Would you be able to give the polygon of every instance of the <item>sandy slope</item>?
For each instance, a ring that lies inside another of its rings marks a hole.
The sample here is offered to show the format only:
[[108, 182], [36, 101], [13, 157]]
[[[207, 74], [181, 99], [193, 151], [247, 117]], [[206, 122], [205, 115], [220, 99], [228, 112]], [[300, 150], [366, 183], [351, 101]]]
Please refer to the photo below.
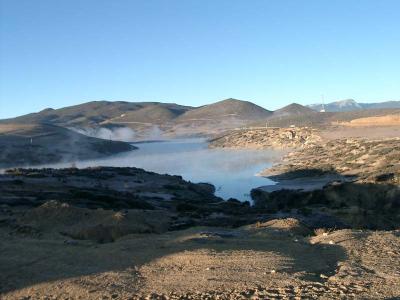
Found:
[[384, 116], [372, 117], [360, 118], [352, 120], [349, 122], [342, 123], [342, 125], [349, 126], [399, 126], [400, 124], [400, 114], [391, 114]]

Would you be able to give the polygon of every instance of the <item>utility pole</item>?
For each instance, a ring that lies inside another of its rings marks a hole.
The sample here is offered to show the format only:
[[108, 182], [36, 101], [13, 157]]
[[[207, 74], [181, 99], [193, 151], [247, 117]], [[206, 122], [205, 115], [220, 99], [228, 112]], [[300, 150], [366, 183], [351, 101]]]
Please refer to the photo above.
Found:
[[319, 111], [324, 113], [325, 112], [326, 112], [324, 104], [324, 95], [321, 95], [322, 101], [322, 109]]

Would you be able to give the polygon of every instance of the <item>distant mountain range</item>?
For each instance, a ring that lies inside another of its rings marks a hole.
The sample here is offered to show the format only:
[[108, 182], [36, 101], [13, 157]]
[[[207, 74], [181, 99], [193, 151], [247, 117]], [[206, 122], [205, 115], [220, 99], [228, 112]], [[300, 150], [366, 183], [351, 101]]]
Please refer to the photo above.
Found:
[[215, 103], [198, 107], [185, 106], [171, 103], [148, 102], [98, 101], [89, 102], [78, 105], [57, 109], [48, 108], [39, 112], [25, 115], [10, 119], [1, 120], [0, 123], [27, 124], [51, 124], [71, 129], [96, 137], [113, 136], [106, 130], [116, 130], [121, 127], [132, 129], [136, 134], [137, 139], [148, 138], [159, 138], [160, 134], [173, 137], [177, 135], [182, 136], [204, 135], [208, 133], [245, 125], [251, 122], [268, 118], [274, 113], [250, 102], [230, 98]]
[[11, 119], [7, 119], [3, 121], [10, 121], [14, 123], [46, 123], [64, 126], [95, 126], [107, 122], [119, 121], [124, 122], [134, 121], [139, 122], [156, 122], [154, 123], [164, 122], [174, 118], [184, 113], [188, 110], [192, 109], [192, 107], [183, 106], [175, 104], [152, 102], [131, 102], [117, 101], [113, 102], [107, 101], [93, 101], [77, 105], [56, 109], [48, 108], [36, 113], [32, 113]]
[[312, 104], [307, 106], [316, 111], [320, 111], [324, 108], [326, 112], [338, 112], [353, 111], [367, 109], [381, 109], [400, 108], [400, 101], [390, 101], [378, 103], [359, 103], [352, 99], [348, 99], [344, 100], [338, 101], [325, 104]]
[[72, 162], [83, 159], [91, 159], [136, 149], [127, 142], [189, 137], [210, 137], [235, 128], [252, 127], [271, 127], [306, 126], [326, 128], [334, 124], [351, 121], [356, 119], [374, 117], [373, 121], [380, 117], [395, 116], [400, 113], [400, 101], [364, 104], [349, 100], [334, 102], [325, 105], [326, 112], [319, 112], [322, 106], [314, 105], [308, 107], [294, 103], [274, 111], [270, 111], [250, 102], [230, 98], [214, 103], [198, 107], [185, 106], [172, 103], [149, 102], [95, 101], [57, 109], [48, 108], [44, 110], [10, 119], [0, 120], [0, 167], [23, 166], [63, 161]]
[[244, 121], [262, 119], [272, 115], [272, 112], [265, 109], [250, 102], [231, 98], [208, 105], [197, 107], [192, 107], [169, 103], [149, 102], [126, 102], [118, 101], [114, 102], [104, 101], [95, 101], [67, 107], [59, 109], [54, 109], [48, 108], [37, 113], [33, 113], [10, 119], [2, 120], [6, 122], [19, 123], [46, 123], [64, 126], [93, 126], [111, 124], [118, 124], [141, 123], [162, 124], [166, 122], [178, 122], [202, 120], [217, 121], [230, 120], [235, 119]]
[[[329, 103], [324, 105], [320, 104], [305, 106], [294, 103], [274, 111], [270, 111], [251, 102], [230, 98], [214, 103], [198, 107], [184, 106], [179, 104], [154, 102], [94, 101], [58, 109], [48, 109], [10, 119], [0, 120], [0, 124], [43, 124], [60, 126], [86, 135], [105, 139], [122, 140], [131, 140], [153, 139], [191, 136], [207, 136], [232, 128], [251, 126], [265, 126], [266, 122], [270, 126], [284, 127], [292, 124], [302, 126], [324, 126], [333, 122], [348, 121], [357, 118], [385, 115], [400, 109], [400, 101], [394, 101], [379, 103], [359, 103], [351, 99]], [[326, 113], [320, 112], [324, 106]]]

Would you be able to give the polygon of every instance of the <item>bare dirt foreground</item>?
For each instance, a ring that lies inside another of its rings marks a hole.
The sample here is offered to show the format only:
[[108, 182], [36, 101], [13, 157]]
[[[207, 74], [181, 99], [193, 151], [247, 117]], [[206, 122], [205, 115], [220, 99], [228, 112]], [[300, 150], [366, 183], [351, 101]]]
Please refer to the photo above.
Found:
[[[49, 202], [28, 212], [15, 208], [1, 209], [0, 244], [0, 284], [1, 299], [317, 299], [398, 299], [400, 295], [400, 231], [359, 231], [355, 230], [311, 231], [294, 219], [273, 220], [235, 228], [195, 227], [183, 230], [154, 233], [128, 234], [108, 244], [89, 239], [73, 239], [62, 231], [77, 225], [94, 220], [118, 224], [128, 221], [132, 224], [149, 226], [148, 220], [153, 220], [152, 228], [162, 228], [167, 219], [155, 211], [142, 211], [142, 217], [136, 216], [139, 210], [128, 210], [116, 212], [111, 210], [92, 210], [74, 207], [56, 202]], [[16, 218], [19, 222], [7, 226], [9, 218]]]

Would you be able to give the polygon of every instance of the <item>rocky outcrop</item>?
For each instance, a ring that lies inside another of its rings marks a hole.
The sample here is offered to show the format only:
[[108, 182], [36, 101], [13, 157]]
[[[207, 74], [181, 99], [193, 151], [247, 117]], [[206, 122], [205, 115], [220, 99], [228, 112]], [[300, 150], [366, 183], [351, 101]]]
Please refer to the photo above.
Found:
[[353, 183], [348, 182], [337, 184], [329, 184], [324, 187], [325, 188], [305, 191], [301, 190], [279, 190], [271, 192], [267, 192], [261, 188], [253, 189], [251, 193], [253, 199], [256, 207], [261, 210], [264, 209], [270, 213], [286, 212], [297, 213], [312, 218], [312, 215], [325, 215], [323, 222], [321, 222], [321, 227], [345, 227], [358, 228], [381, 229], [385, 230], [398, 228], [400, 223], [400, 190], [397, 186], [388, 184], [373, 184]]
[[[110, 241], [129, 233], [152, 232], [158, 232], [163, 231], [153, 223], [164, 219], [163, 230], [176, 230], [198, 225], [223, 226], [240, 226], [253, 221], [258, 217], [247, 201], [243, 203], [233, 199], [226, 201], [214, 195], [215, 189], [211, 184], [203, 183], [196, 184], [184, 180], [179, 176], [163, 175], [135, 168], [96, 167], [83, 169], [72, 168], [60, 169], [11, 169], [0, 175], [0, 208], [31, 210], [29, 214], [34, 222], [26, 222], [24, 218], [21, 226], [33, 226], [34, 230], [41, 229], [45, 221], [48, 228], [57, 228], [71, 236], [77, 238]], [[120, 219], [113, 218], [115, 213], [120, 213]], [[51, 201], [57, 200], [57, 205]], [[71, 226], [75, 224], [80, 226]]]
[[5, 174], [0, 175], [0, 205], [18, 206], [23, 205], [33, 207], [39, 206], [50, 200], [57, 200], [74, 206], [92, 209], [164, 209], [175, 210], [180, 204], [188, 202], [192, 205], [206, 205], [224, 201], [214, 195], [214, 187], [206, 183], [196, 184], [183, 180], [181, 176], [163, 175], [137, 168], [94, 167], [82, 169], [73, 168], [57, 169], [8, 169]]
[[231, 131], [221, 136], [213, 138], [209, 142], [209, 148], [243, 148], [260, 149], [271, 148], [276, 149], [299, 148], [307, 148], [315, 145], [321, 143], [321, 139], [316, 130], [306, 127], [293, 127], [289, 128], [267, 128], [247, 129], [243, 129]]
[[285, 157], [282, 163], [265, 170], [261, 174], [279, 182], [276, 186], [253, 189], [251, 194], [256, 206], [269, 212], [290, 211], [294, 210], [307, 214], [318, 212], [334, 216], [350, 227], [379, 229], [389, 229], [398, 228], [400, 220], [400, 139], [370, 140], [355, 138], [351, 139], [332, 140], [326, 143], [292, 152]]
[[272, 176], [279, 181], [283, 179], [292, 179], [294, 174], [297, 177], [313, 177], [328, 173], [337, 173], [344, 176], [349, 176], [356, 177], [357, 182], [400, 184], [400, 138], [376, 140], [371, 140], [359, 138], [351, 138], [347, 139], [332, 140], [326, 143], [303, 149], [290, 153], [283, 159], [283, 162], [261, 172], [261, 175], [270, 177]]

